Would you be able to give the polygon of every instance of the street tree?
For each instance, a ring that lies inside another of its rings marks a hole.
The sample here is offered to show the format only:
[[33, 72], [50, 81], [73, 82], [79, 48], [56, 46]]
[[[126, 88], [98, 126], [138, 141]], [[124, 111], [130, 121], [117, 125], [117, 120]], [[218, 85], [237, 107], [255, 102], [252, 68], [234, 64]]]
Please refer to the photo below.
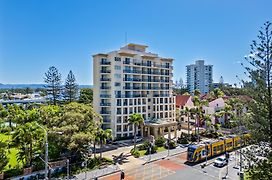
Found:
[[134, 127], [134, 149], [136, 149], [136, 136], [138, 131], [136, 130], [138, 130], [138, 126], [143, 124], [144, 122], [144, 120], [141, 114], [133, 114], [131, 115], [130, 115], [128, 119], [129, 123], [133, 125]]
[[56, 105], [59, 98], [61, 94], [61, 75], [56, 67], [52, 66], [51, 66], [45, 74], [44, 81], [47, 85], [46, 84], [47, 93], [50, 97], [50, 101], [51, 99], [53, 100], [53, 104]]
[[77, 96], [78, 90], [78, 84], [76, 83], [76, 79], [72, 71], [70, 70], [65, 82], [64, 94], [64, 98], [69, 102], [75, 101]]
[[111, 139], [112, 139], [112, 130], [110, 129], [102, 130], [104, 129], [99, 129], [96, 135], [98, 140], [99, 140], [100, 146], [100, 159], [102, 159], [102, 150], [103, 146], [106, 142], [106, 140]]

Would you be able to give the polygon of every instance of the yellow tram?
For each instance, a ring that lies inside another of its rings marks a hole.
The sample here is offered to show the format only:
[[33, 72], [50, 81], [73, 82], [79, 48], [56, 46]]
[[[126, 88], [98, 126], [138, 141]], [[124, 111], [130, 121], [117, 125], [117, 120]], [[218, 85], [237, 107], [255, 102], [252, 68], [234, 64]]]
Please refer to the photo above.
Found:
[[187, 161], [190, 162], [198, 162], [206, 159], [206, 155], [207, 157], [207, 158], [228, 152], [238, 148], [244, 145], [249, 141], [250, 135], [248, 134], [244, 134], [241, 136], [231, 135], [229, 136], [216, 141], [211, 141], [196, 145], [190, 145], [188, 146], [187, 155]]

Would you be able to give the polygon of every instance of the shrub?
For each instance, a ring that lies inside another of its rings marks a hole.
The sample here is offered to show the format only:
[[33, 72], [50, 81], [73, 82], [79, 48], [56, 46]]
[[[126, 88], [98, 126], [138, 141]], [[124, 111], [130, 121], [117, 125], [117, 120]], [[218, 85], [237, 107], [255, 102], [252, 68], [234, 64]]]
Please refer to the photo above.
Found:
[[174, 141], [170, 141], [169, 145], [169, 149], [173, 149], [177, 147], [176, 143]]
[[135, 158], [139, 158], [140, 157], [140, 153], [138, 149], [136, 148], [137, 149], [133, 149], [132, 148], [131, 153]]
[[4, 172], [4, 179], [12, 177], [21, 175], [23, 172], [23, 170], [21, 168], [17, 167], [10, 169]]
[[146, 140], [145, 142], [144, 140], [144, 143], [136, 147], [140, 150], [147, 150], [150, 145], [150, 142]]
[[162, 137], [158, 137], [155, 141], [155, 145], [159, 147], [163, 147], [166, 141], [166, 139], [165, 138], [161, 136]]
[[[157, 146], [151, 146], [151, 154], [152, 154], [156, 153], [158, 148]], [[148, 149], [146, 150], [145, 155], [146, 155], [150, 154], [150, 148], [146, 148]]]
[[187, 139], [183, 138], [178, 138], [177, 143], [182, 144], [188, 144], [189, 143]]
[[192, 134], [191, 135], [191, 140], [192, 142], [196, 142], [198, 137], [196, 136], [198, 135]]

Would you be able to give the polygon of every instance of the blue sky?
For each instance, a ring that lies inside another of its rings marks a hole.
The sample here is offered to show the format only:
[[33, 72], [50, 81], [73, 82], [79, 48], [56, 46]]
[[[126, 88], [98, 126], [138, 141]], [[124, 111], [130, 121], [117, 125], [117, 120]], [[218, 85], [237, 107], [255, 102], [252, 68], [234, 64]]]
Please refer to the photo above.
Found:
[[243, 74], [244, 70], [238, 63], [244, 61], [244, 56], [249, 53], [251, 40], [256, 39], [258, 31], [264, 22], [272, 19], [272, 0], [151, 0], [107, 0], [31, 0], [0, 0], [0, 83], [43, 83], [44, 74], [50, 66], [55, 65], [62, 74], [63, 82], [70, 70], [73, 70], [79, 84], [92, 84], [92, 54], [111, 51], [117, 49], [125, 44], [125, 36], [127, 32], [127, 42], [145, 44], [149, 46], [148, 51], [154, 52], [162, 56], [174, 58], [174, 79], [185, 78], [185, 65], [194, 63], [196, 59], [205, 59], [206, 64], [214, 64], [214, 81], [218, 82], [221, 74], [226, 82], [234, 83], [238, 81], [236, 77], [245, 78]]

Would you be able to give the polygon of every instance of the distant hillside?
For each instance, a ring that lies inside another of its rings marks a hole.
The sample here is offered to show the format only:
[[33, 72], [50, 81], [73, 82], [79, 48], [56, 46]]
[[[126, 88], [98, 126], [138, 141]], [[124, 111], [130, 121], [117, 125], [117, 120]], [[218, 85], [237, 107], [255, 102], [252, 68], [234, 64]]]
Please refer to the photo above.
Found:
[[[0, 83], [0, 89], [20, 89], [27, 88], [27, 87], [32, 89], [43, 88], [45, 87], [45, 84], [4, 84]], [[91, 88], [94, 86], [92, 85], [79, 85], [79, 88]]]

